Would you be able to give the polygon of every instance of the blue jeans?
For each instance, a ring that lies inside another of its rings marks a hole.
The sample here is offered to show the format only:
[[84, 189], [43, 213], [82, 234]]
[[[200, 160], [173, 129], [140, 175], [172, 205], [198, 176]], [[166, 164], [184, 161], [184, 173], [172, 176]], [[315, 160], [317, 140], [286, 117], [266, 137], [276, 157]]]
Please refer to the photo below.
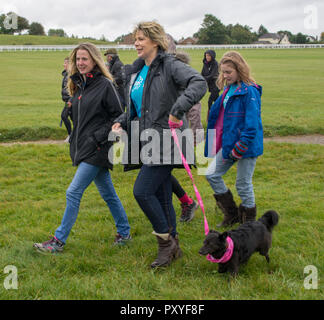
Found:
[[107, 204], [114, 219], [117, 230], [118, 233], [123, 236], [127, 236], [130, 231], [127, 215], [114, 188], [108, 169], [88, 164], [84, 162], [81, 162], [69, 187], [66, 192], [66, 207], [62, 221], [55, 233], [56, 238], [65, 243], [72, 228], [77, 218], [78, 213], [82, 196], [87, 187], [94, 181], [101, 196]]
[[143, 165], [141, 168], [134, 185], [134, 191], [133, 189], [134, 196], [139, 205], [151, 223], [154, 231], [158, 233], [171, 233], [174, 237], [176, 234], [176, 214], [172, 202], [172, 187], [171, 176], [172, 166], [149, 166]]
[[[255, 200], [252, 179], [256, 163], [257, 157], [252, 157], [250, 158], [244, 158], [237, 161], [237, 168], [236, 187], [238, 194], [242, 200], [242, 204], [244, 207], [251, 208], [255, 206]], [[222, 177], [232, 167], [235, 162], [231, 159], [224, 159], [222, 155], [222, 148], [217, 154], [207, 169], [206, 173], [206, 177], [215, 194], [221, 194], [226, 193], [228, 189], [226, 186]]]

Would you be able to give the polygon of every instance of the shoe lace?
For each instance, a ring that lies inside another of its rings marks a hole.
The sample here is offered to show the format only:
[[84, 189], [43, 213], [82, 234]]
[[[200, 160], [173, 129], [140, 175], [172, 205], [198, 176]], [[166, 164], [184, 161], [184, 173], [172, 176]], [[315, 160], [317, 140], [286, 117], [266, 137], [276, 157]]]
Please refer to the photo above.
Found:
[[118, 232], [117, 235], [115, 237], [115, 242], [121, 241], [123, 238]]
[[181, 204], [182, 212], [182, 216], [187, 216], [189, 213], [190, 209], [190, 205], [187, 203], [183, 203]]
[[54, 236], [50, 236], [50, 239], [42, 243], [43, 245], [47, 245], [52, 243], [55, 242], [56, 242], [56, 240]]

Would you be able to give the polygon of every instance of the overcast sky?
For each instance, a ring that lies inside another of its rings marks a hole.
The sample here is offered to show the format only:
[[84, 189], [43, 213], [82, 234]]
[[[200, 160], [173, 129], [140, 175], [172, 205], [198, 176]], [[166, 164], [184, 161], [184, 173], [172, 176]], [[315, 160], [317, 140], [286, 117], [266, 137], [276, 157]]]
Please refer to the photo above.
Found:
[[115, 40], [118, 36], [131, 32], [138, 21], [156, 20], [177, 40], [183, 37], [191, 36], [199, 29], [204, 18], [205, 14], [212, 14], [222, 21], [225, 25], [238, 23], [252, 27], [253, 31], [257, 31], [261, 24], [265, 26], [269, 32], [276, 32], [280, 30], [288, 30], [295, 34], [299, 32], [310, 35], [319, 36], [324, 30], [324, 0], [229, 0], [225, 1], [215, 0], [141, 0], [137, 1], [131, 0], [98, 0], [94, 1], [86, 0], [1, 0], [0, 7], [0, 13], [15, 12], [19, 15], [27, 18], [29, 22], [40, 22], [44, 27], [46, 32], [51, 28], [63, 28], [68, 35], [88, 36], [99, 38], [103, 35], [110, 40]]

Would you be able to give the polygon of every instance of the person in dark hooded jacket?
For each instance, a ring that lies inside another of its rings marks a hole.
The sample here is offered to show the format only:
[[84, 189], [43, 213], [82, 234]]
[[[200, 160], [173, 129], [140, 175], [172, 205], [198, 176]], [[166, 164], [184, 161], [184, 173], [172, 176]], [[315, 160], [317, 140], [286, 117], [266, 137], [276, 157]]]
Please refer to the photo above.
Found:
[[104, 54], [107, 58], [107, 66], [109, 71], [112, 75], [114, 80], [114, 83], [116, 87], [123, 107], [125, 106], [124, 89], [123, 81], [124, 65], [122, 61], [121, 61], [115, 48], [112, 48], [107, 50]]
[[216, 54], [214, 50], [208, 50], [204, 53], [203, 66], [201, 73], [202, 75], [205, 79], [208, 85], [209, 92], [211, 93], [208, 100], [208, 113], [212, 105], [217, 99], [219, 95], [219, 90], [216, 84], [219, 72], [218, 69], [218, 64], [216, 60]]
[[68, 134], [67, 138], [68, 140], [72, 130], [71, 123], [69, 117], [71, 117], [70, 109], [71, 103], [71, 98], [69, 94], [67, 89], [68, 75], [69, 57], [64, 58], [64, 69], [62, 73], [63, 78], [62, 81], [62, 87], [61, 92], [62, 100], [63, 100], [65, 104], [61, 114], [61, 118], [60, 127], [62, 126], [62, 122], [64, 122], [64, 124], [67, 130]]
[[71, 183], [66, 192], [66, 207], [61, 224], [57, 229], [53, 238], [42, 243], [35, 243], [34, 247], [41, 252], [52, 253], [61, 252], [78, 215], [81, 199], [84, 192], [91, 183], [95, 182], [97, 189], [109, 208], [114, 219], [117, 230], [114, 244], [122, 245], [131, 239], [129, 232], [130, 228], [126, 213], [116, 192], [108, 169], [113, 169], [108, 157], [108, 151], [113, 144], [107, 140], [113, 122], [123, 111], [115, 88], [112, 81], [112, 77], [106, 68], [100, 52], [92, 43], [82, 43], [73, 50], [70, 56], [70, 71], [71, 75], [68, 82], [68, 88], [72, 101], [73, 130], [70, 137], [70, 153], [73, 165], [78, 167]]

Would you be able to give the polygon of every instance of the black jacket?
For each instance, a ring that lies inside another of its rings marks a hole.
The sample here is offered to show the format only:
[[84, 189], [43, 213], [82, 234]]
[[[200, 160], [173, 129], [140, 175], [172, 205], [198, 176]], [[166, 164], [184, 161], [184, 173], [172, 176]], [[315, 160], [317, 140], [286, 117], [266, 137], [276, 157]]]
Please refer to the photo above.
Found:
[[[202, 75], [205, 79], [208, 85], [209, 91], [212, 91], [213, 89], [217, 89], [216, 85], [216, 81], [218, 77], [219, 72], [218, 71], [218, 64], [216, 60], [216, 54], [214, 50], [208, 50], [204, 53], [203, 66], [201, 73]], [[207, 62], [206, 58], [206, 54], [209, 54], [212, 58], [211, 62]]]
[[62, 75], [63, 76], [62, 83], [62, 87], [61, 92], [62, 100], [66, 103], [68, 102], [70, 98], [67, 88], [68, 76], [68, 72], [65, 70], [63, 70]]
[[116, 83], [117, 90], [123, 100], [124, 100], [124, 91], [123, 82], [124, 74], [123, 76], [124, 69], [124, 65], [117, 55], [113, 57], [109, 64], [109, 70], [112, 75], [114, 79], [115, 85]]
[[111, 81], [102, 75], [99, 71], [94, 70], [90, 73], [86, 74], [86, 81], [84, 81], [82, 76], [78, 73], [71, 76], [71, 78], [78, 88], [72, 100], [72, 107], [73, 129], [70, 139], [70, 154], [74, 166], [79, 165], [83, 161], [90, 164], [107, 168], [112, 169], [112, 164], [108, 159], [108, 149], [112, 146], [112, 142], [108, 142], [108, 135], [111, 129], [114, 119], [122, 113], [122, 108], [116, 90]]
[[[125, 92], [127, 111], [114, 122], [120, 122], [122, 126], [128, 132], [128, 159], [123, 159], [129, 164], [141, 164], [141, 160], [148, 160], [144, 158], [139, 159], [138, 151], [131, 150], [137, 147], [138, 140], [141, 134], [145, 134], [150, 129], [155, 129], [159, 135], [160, 143], [159, 153], [153, 154], [160, 164], [178, 164], [182, 167], [181, 158], [179, 163], [175, 163], [173, 158], [175, 150], [168, 123], [170, 113], [177, 118], [184, 120], [183, 131], [187, 126], [185, 113], [203, 97], [207, 88], [206, 83], [202, 76], [195, 70], [186, 64], [177, 59], [172, 55], [159, 51], [157, 56], [150, 65], [144, 87], [141, 114], [140, 119], [136, 118], [136, 113], [130, 97], [130, 92], [137, 75], [141, 70], [145, 63], [143, 59], [138, 59], [131, 65], [125, 65], [125, 71], [126, 81]], [[194, 154], [193, 143], [186, 148], [187, 144], [183, 142], [182, 151], [188, 160], [188, 154]], [[163, 147], [163, 140], [171, 139], [171, 149]], [[139, 133], [134, 130], [131, 131], [131, 125], [137, 122]], [[151, 141], [141, 141], [140, 146], [140, 150]], [[167, 158], [170, 159], [170, 163], [163, 161]], [[131, 169], [129, 165], [124, 169]], [[134, 157], [137, 151], [137, 159]], [[142, 162], [146, 164], [156, 164]]]

